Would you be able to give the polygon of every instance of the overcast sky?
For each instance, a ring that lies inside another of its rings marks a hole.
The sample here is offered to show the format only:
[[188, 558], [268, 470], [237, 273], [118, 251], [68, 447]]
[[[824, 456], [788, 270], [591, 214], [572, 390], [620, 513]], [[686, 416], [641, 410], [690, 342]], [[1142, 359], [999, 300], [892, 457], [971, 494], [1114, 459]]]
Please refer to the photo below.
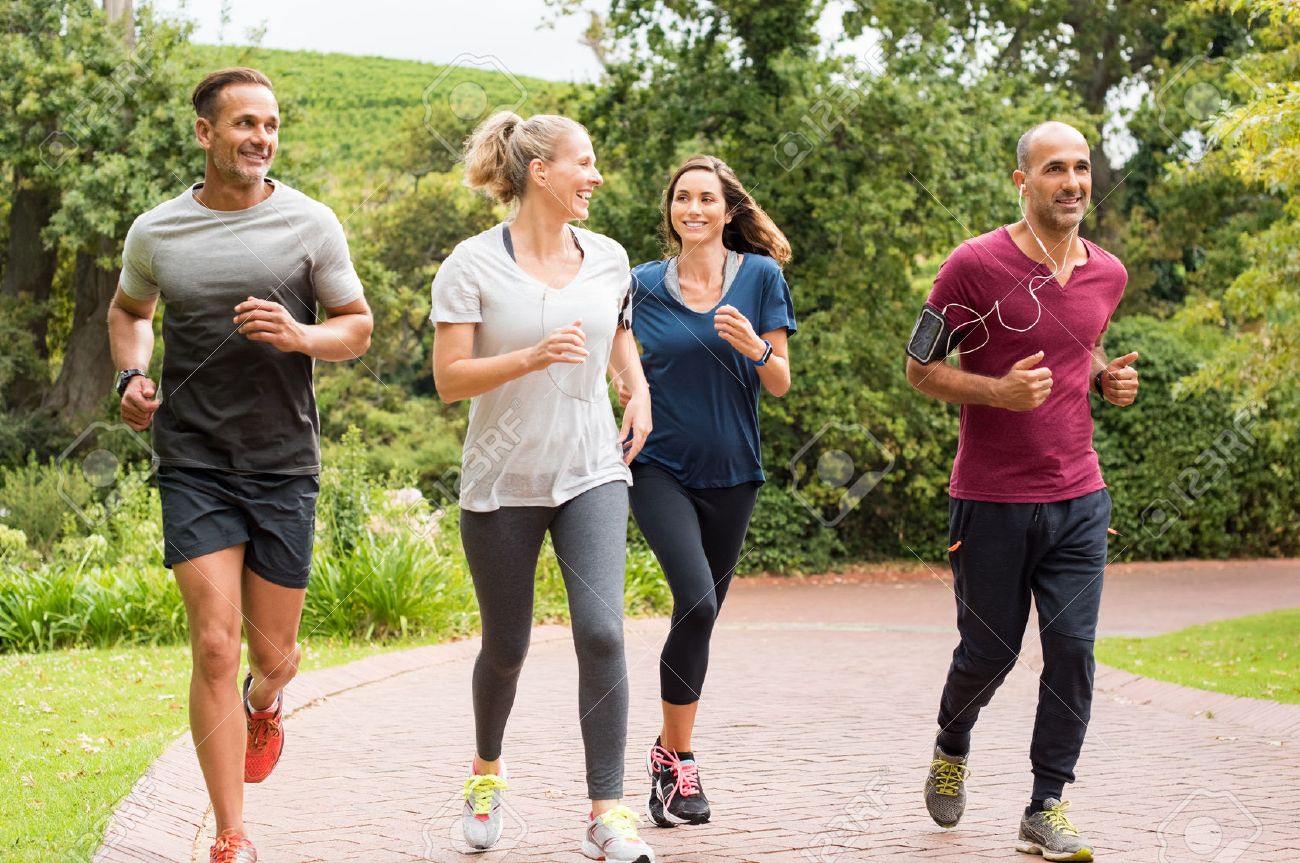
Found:
[[[513, 73], [552, 80], [595, 81], [600, 71], [591, 50], [578, 42], [588, 20], [580, 15], [558, 18], [542, 0], [303, 0], [228, 0], [231, 21], [221, 31], [222, 0], [136, 0], [137, 5], [151, 2], [155, 8], [173, 14], [181, 10], [196, 24], [195, 39], [207, 43], [247, 44], [249, 30], [265, 26], [264, 47], [374, 55], [444, 64], [480, 65], [471, 58], [491, 56]], [[838, 23], [844, 0], [830, 0], [820, 28], [825, 38], [842, 32]], [[868, 43], [865, 38], [840, 50], [865, 53]], [[608, 0], [588, 0], [596, 9], [607, 9]], [[552, 27], [540, 27], [546, 21], [554, 22]]]
[[587, 22], [579, 17], [562, 18], [553, 29], [537, 29], [544, 20], [554, 18], [542, 0], [475, 0], [420, 2], [413, 0], [228, 0], [231, 20], [221, 34], [221, 0], [151, 0], [155, 8], [172, 14], [181, 9], [196, 23], [195, 40], [205, 43], [246, 43], [248, 30], [265, 25], [264, 47], [375, 55], [440, 63], [470, 64], [463, 55], [494, 56], [513, 73], [555, 80], [593, 81], [599, 72], [592, 51], [577, 42]]

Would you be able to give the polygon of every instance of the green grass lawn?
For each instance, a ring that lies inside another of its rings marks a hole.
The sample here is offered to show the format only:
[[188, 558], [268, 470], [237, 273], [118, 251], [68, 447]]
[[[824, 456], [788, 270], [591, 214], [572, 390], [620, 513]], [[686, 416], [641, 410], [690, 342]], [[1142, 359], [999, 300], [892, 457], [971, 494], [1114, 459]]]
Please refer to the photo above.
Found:
[[[188, 647], [170, 646], [61, 651], [34, 655], [0, 655], [0, 687], [6, 694], [7, 709], [0, 713], [0, 847], [0, 861], [89, 861], [101, 838], [109, 814], [147, 768], [187, 726], [187, 698], [190, 663]], [[409, 647], [428, 642], [410, 641], [386, 645], [310, 643], [305, 646], [302, 671], [343, 663], [383, 650]]]
[[1300, 704], [1300, 609], [1289, 609], [1200, 625], [1156, 637], [1140, 638], [1105, 638], [1098, 643], [1096, 653], [1099, 662], [1149, 677], [1196, 688], [1234, 695]]

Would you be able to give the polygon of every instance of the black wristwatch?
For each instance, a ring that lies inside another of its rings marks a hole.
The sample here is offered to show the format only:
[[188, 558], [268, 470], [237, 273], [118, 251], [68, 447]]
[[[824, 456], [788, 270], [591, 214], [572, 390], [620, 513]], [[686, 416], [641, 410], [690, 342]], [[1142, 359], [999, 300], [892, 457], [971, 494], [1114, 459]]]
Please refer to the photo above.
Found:
[[1103, 385], [1103, 375], [1106, 373], [1104, 369], [1098, 372], [1097, 372], [1093, 379], [1093, 386], [1097, 394], [1105, 398], [1105, 395]]
[[755, 366], [764, 366], [769, 360], [773, 352], [773, 348], [771, 342], [764, 339], [765, 350], [762, 356], [759, 360], [753, 361]]
[[120, 372], [116, 388], [117, 393], [119, 397], [123, 396], [126, 388], [130, 379], [136, 376], [145, 376], [146, 372], [140, 369], [131, 368]]

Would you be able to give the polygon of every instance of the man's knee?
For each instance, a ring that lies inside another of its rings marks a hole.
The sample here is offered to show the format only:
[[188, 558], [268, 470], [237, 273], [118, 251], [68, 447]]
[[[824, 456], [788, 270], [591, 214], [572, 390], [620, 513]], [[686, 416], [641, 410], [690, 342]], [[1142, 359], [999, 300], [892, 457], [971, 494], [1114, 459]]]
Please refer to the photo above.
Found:
[[1080, 668], [1090, 667], [1093, 659], [1095, 642], [1091, 635], [1074, 635], [1049, 626], [1040, 633], [1044, 661], [1045, 665], [1059, 664], [1067, 667], [1076, 666]]
[[249, 660], [251, 668], [260, 679], [277, 683], [277, 688], [295, 677], [299, 669], [300, 653], [298, 645], [292, 642], [285, 645], [273, 645], [259, 638], [257, 646], [250, 642], [249, 649]]
[[958, 673], [972, 677], [986, 683], [998, 684], [1006, 677], [1014, 666], [1018, 658], [1017, 652], [1006, 647], [977, 649], [964, 640], [953, 653], [953, 670]]
[[236, 678], [239, 668], [241, 640], [237, 629], [216, 625], [201, 627], [195, 634], [192, 643], [194, 675], [206, 684], [221, 685], [228, 684]]

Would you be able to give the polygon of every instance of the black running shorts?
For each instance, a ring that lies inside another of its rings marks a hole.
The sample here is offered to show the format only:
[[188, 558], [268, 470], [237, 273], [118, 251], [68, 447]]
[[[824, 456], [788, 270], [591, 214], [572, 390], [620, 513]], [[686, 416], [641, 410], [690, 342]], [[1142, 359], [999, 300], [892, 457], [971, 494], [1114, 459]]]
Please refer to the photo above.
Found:
[[309, 580], [314, 532], [315, 507], [319, 488], [318, 475], [240, 474], [224, 471], [160, 466], [157, 476], [161, 500], [164, 542], [164, 564], [167, 568], [234, 545], [245, 545], [245, 565], [264, 579], [286, 588], [305, 589]]

